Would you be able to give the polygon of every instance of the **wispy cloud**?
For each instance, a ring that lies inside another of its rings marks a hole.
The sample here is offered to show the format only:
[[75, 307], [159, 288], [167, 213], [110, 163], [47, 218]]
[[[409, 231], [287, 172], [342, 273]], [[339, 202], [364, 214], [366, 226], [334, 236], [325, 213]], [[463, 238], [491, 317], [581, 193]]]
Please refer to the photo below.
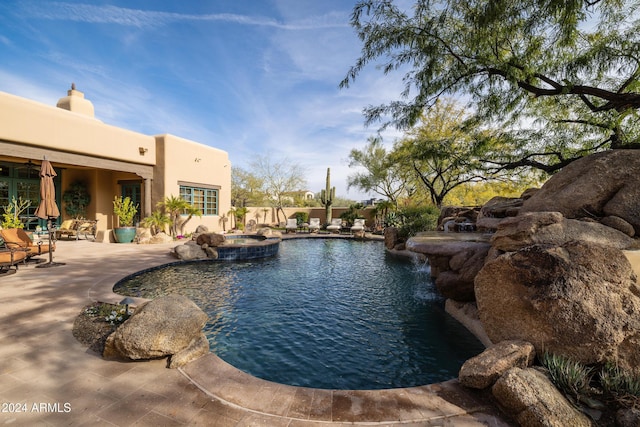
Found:
[[[10, 0], [9, 6], [0, 1], [0, 46], [11, 42], [11, 48], [0, 50], [0, 90], [52, 105], [64, 95], [72, 82], [94, 103], [97, 118], [108, 124], [151, 135], [167, 132], [227, 151], [233, 165], [247, 168], [257, 156], [288, 159], [304, 167], [309, 190], [316, 192], [324, 187], [327, 166], [332, 170], [332, 180], [340, 195], [347, 193], [345, 178], [356, 171], [348, 168], [348, 156], [352, 148], [362, 149], [377, 129], [363, 127], [362, 107], [376, 105], [394, 98], [402, 89], [401, 80], [382, 76], [380, 72], [368, 68], [348, 90], [339, 90], [337, 85], [358, 56], [360, 44], [349, 24], [349, 5], [355, 1], [265, 0], [260, 6], [234, 5], [233, 9], [221, 9], [215, 4], [206, 13], [176, 13], [173, 0], [151, 2], [151, 10], [68, 2], [36, 2], [32, 0]], [[393, 128], [384, 132], [385, 143], [391, 145], [398, 133]], [[353, 189], [349, 193], [353, 198], [366, 198]], [[202, 22], [219, 22], [227, 25], [199, 25]], [[233, 10], [234, 13], [208, 13], [212, 11]]]
[[159, 11], [154, 11], [125, 8], [109, 5], [101, 5], [79, 4], [60, 2], [48, 2], [48, 8], [42, 8], [38, 3], [26, 2], [22, 4], [25, 12], [33, 17], [44, 19], [102, 24], [112, 24], [139, 28], [163, 26], [178, 22], [192, 22], [196, 21], [213, 22], [217, 21], [252, 26], [272, 27], [284, 30], [303, 30], [342, 27], [348, 26], [345, 22], [336, 19], [335, 14], [328, 14], [324, 16], [284, 23], [270, 18], [226, 13], [198, 15]]

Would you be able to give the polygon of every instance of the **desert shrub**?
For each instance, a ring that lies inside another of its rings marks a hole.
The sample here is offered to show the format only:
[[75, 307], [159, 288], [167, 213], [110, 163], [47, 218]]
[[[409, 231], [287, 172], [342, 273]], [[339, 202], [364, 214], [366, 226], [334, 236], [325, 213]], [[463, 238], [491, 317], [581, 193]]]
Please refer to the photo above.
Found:
[[295, 212], [294, 215], [295, 219], [296, 217], [297, 224], [308, 223], [309, 221], [309, 214], [306, 212]]
[[362, 217], [360, 211], [365, 209], [365, 206], [361, 203], [357, 203], [349, 205], [348, 210], [344, 212], [339, 216], [350, 226], [354, 225], [355, 219]]
[[438, 218], [440, 213], [438, 207], [431, 205], [424, 206], [414, 206], [403, 208], [398, 213], [399, 218], [400, 216], [399, 234], [401, 238], [408, 238], [415, 235], [420, 232], [425, 231], [431, 231], [436, 230]]

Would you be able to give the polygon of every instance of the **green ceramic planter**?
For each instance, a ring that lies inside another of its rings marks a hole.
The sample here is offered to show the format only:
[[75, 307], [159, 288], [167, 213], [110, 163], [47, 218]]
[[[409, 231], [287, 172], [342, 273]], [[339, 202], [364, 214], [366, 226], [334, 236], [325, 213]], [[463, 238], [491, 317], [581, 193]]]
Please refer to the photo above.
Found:
[[136, 233], [136, 227], [120, 227], [113, 229], [114, 233], [116, 242], [121, 243], [130, 243], [134, 240]]

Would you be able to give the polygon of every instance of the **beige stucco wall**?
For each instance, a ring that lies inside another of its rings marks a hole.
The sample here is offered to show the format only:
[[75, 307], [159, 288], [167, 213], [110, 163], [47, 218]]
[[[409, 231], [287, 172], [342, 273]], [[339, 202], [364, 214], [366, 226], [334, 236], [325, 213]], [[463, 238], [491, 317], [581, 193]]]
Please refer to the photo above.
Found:
[[152, 203], [154, 207], [165, 196], [179, 196], [179, 188], [181, 182], [197, 187], [219, 186], [218, 195], [218, 209], [219, 215], [195, 217], [186, 225], [185, 233], [193, 232], [198, 225], [205, 225], [212, 231], [222, 230], [222, 225], [219, 220], [221, 215], [225, 213], [230, 209], [231, 190], [231, 167], [227, 152], [169, 134], [156, 136], [158, 153], [156, 168], [153, 175], [164, 177], [153, 183]]
[[[114, 196], [121, 194], [121, 182], [139, 182], [142, 190], [140, 212], [142, 217], [148, 215], [165, 196], [178, 195], [180, 182], [203, 187], [219, 186], [218, 196], [219, 212], [224, 213], [230, 209], [231, 186], [231, 167], [227, 152], [212, 147], [171, 135], [149, 136], [105, 124], [91, 116], [92, 108], [73, 111], [35, 102], [0, 91], [0, 159], [15, 163], [25, 163], [30, 159], [42, 160], [45, 156], [61, 174], [60, 195], [74, 182], [80, 180], [86, 183], [92, 198], [86, 217], [98, 220], [98, 230], [108, 230], [117, 226], [112, 203]], [[212, 230], [222, 230], [218, 215], [192, 219], [186, 231], [191, 232], [200, 224], [206, 225]], [[70, 90], [66, 98], [61, 99], [72, 110], [75, 100], [82, 106], [93, 107], [80, 91]], [[150, 212], [145, 211], [144, 206], [150, 200]], [[61, 205], [62, 220], [67, 217]], [[144, 199], [148, 187], [150, 199]], [[144, 179], [151, 184], [146, 188]]]
[[[74, 153], [78, 153], [105, 158], [150, 165], [155, 164], [155, 141], [153, 137], [105, 124], [95, 118], [39, 103], [0, 91], [0, 140], [13, 141], [34, 146]], [[140, 154], [139, 146], [147, 150], [144, 155]]]
[[[98, 228], [101, 230], [111, 229], [117, 226], [117, 221], [113, 211], [113, 196], [121, 194], [121, 189], [117, 182], [124, 180], [129, 181], [140, 180], [140, 177], [130, 173], [96, 169], [64, 169], [61, 175], [61, 194], [72, 184], [78, 181], [84, 182], [91, 197], [91, 201], [87, 209], [86, 218], [98, 220]], [[65, 210], [64, 201], [61, 204], [61, 220], [69, 218]], [[144, 193], [144, 185], [141, 183], [142, 189]]]

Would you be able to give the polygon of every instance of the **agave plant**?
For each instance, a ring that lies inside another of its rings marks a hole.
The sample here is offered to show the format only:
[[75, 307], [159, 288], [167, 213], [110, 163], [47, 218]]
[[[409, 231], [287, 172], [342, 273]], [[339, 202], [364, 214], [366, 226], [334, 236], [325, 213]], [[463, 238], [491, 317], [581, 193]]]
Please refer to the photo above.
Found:
[[593, 373], [592, 369], [577, 361], [572, 360], [566, 357], [545, 352], [541, 359], [541, 363], [548, 371], [552, 382], [567, 395], [573, 397], [577, 401], [586, 396], [590, 393], [590, 384]]

